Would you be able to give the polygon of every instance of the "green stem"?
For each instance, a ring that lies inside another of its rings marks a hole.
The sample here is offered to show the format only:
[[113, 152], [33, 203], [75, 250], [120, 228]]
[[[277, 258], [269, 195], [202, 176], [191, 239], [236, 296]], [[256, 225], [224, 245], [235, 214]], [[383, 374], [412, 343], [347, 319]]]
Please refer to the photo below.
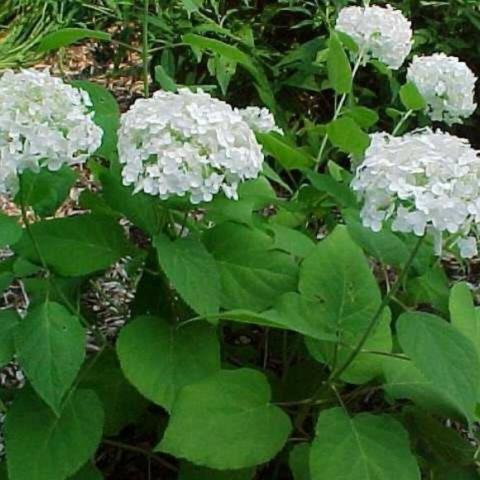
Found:
[[148, 23], [149, 7], [150, 5], [149, 0], [144, 0], [144, 5], [143, 28], [143, 43], [142, 54], [143, 70], [144, 92], [144, 97], [149, 97], [149, 53], [148, 30]]
[[392, 133], [393, 136], [396, 136], [404, 124], [413, 113], [413, 110], [408, 110], [402, 117], [396, 126], [393, 132]]

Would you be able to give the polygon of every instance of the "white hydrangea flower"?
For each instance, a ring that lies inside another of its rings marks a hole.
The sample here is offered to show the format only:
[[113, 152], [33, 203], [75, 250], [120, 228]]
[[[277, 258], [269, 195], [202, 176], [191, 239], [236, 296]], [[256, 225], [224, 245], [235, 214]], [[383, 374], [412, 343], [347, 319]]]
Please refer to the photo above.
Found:
[[239, 113], [243, 119], [249, 126], [253, 130], [256, 132], [263, 133], [275, 132], [283, 134], [283, 131], [276, 125], [274, 117], [270, 111], [266, 108], [261, 108], [254, 106], [250, 106], [242, 109], [234, 109]]
[[477, 254], [477, 227], [480, 223], [480, 154], [470, 146], [468, 141], [440, 131], [433, 132], [429, 128], [399, 137], [395, 137], [386, 133], [376, 133], [371, 136], [371, 143], [352, 183], [352, 187], [364, 202], [361, 214], [364, 225], [378, 232], [386, 220], [392, 220], [392, 230], [403, 232], [412, 232], [418, 236], [424, 235], [427, 230], [432, 231], [439, 240], [444, 232], [457, 235], [460, 254], [464, 257], [470, 257]]
[[339, 31], [348, 34], [356, 43], [366, 59], [373, 58], [380, 60], [392, 69], [399, 69], [412, 49], [412, 31], [410, 21], [399, 11], [388, 5], [386, 7], [370, 6], [363, 7], [355, 6], [345, 7], [340, 11], [335, 28]]
[[124, 165], [122, 173], [124, 185], [135, 185], [135, 192], [142, 191], [166, 199], [172, 196], [183, 196], [188, 194], [191, 202], [195, 204], [205, 201], [211, 201], [214, 195], [222, 190], [228, 198], [237, 198], [237, 187], [241, 181], [257, 177], [263, 165], [263, 154], [252, 130], [237, 112], [229, 105], [199, 90], [196, 94], [183, 87], [177, 93], [156, 91], [151, 99], [138, 99], [126, 114], [122, 114], [118, 145], [120, 162]]
[[29, 69], [16, 72], [7, 69], [0, 79], [0, 194], [15, 194], [18, 187], [17, 174], [27, 169], [37, 171], [42, 167], [57, 171], [63, 165], [81, 164], [100, 147], [103, 131], [93, 122], [91, 109], [92, 105], [88, 94], [84, 91], [64, 83], [61, 79], [51, 76], [49, 72]]
[[442, 53], [438, 53], [431, 56], [415, 56], [408, 70], [407, 77], [410, 82], [414, 83], [426, 101], [429, 115], [434, 121], [444, 121], [449, 124], [458, 123], [472, 114], [476, 107], [474, 100], [474, 93], [476, 78], [474, 74], [466, 64], [455, 57], [448, 56]]

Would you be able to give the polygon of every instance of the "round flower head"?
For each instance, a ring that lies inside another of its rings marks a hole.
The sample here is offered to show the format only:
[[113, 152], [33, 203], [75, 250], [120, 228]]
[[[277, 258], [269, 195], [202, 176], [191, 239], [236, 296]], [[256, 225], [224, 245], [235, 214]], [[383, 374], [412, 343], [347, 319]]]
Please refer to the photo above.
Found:
[[263, 133], [275, 132], [283, 134], [283, 131], [276, 125], [275, 120], [272, 114], [269, 110], [265, 108], [261, 108], [253, 106], [250, 106], [243, 109], [235, 109], [241, 116], [250, 128], [256, 132]]
[[118, 144], [120, 161], [123, 165], [122, 176], [125, 185], [135, 185], [135, 192], [142, 191], [166, 199], [172, 196], [188, 195], [193, 204], [212, 200], [213, 196], [222, 190], [228, 198], [237, 198], [237, 185], [243, 180], [257, 177], [262, 168], [263, 154], [253, 132], [238, 112], [225, 103], [200, 90], [196, 94], [184, 88], [177, 93], [158, 91], [149, 99], [140, 99], [122, 116]]
[[375, 231], [381, 230], [383, 222], [391, 219], [393, 231], [412, 232], [418, 236], [423, 236], [428, 229], [433, 232], [441, 245], [441, 233], [446, 232], [457, 235], [461, 255], [465, 257], [476, 255], [476, 228], [480, 221], [480, 155], [470, 145], [468, 141], [440, 131], [434, 132], [428, 129], [396, 137], [382, 132], [371, 135], [372, 142], [366, 152], [363, 163], [358, 167], [352, 186], [364, 202], [361, 214], [364, 225]]
[[64, 165], [82, 164], [100, 147], [103, 131], [93, 122], [90, 98], [86, 92], [64, 83], [61, 79], [51, 76], [49, 72], [30, 69], [16, 73], [8, 69], [0, 78], [0, 193], [14, 195], [18, 188], [18, 174], [27, 169], [38, 171], [42, 166], [52, 170], [58, 170]]
[[474, 100], [474, 92], [476, 77], [466, 64], [455, 57], [446, 56], [443, 52], [431, 56], [415, 57], [408, 69], [407, 77], [410, 82], [414, 83], [426, 101], [429, 115], [433, 121], [444, 121], [449, 124], [461, 122], [461, 118], [467, 118], [473, 113], [476, 107]]
[[365, 59], [374, 58], [380, 60], [392, 69], [399, 69], [412, 48], [412, 33], [411, 24], [399, 10], [394, 9], [389, 5], [385, 7], [373, 6], [361, 7], [357, 6], [345, 7], [340, 11], [335, 29], [348, 35], [356, 42]]

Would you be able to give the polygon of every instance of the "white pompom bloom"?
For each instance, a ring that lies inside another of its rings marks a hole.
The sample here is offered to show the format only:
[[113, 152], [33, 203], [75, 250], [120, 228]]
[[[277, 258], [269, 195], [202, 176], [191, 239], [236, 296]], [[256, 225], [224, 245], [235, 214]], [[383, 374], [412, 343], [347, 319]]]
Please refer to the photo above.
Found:
[[340, 11], [335, 29], [348, 35], [356, 42], [365, 59], [372, 58], [380, 60], [392, 69], [399, 69], [412, 49], [412, 31], [410, 21], [399, 11], [388, 5], [386, 7], [372, 6], [361, 7], [357, 6], [345, 7]]
[[283, 131], [276, 125], [275, 120], [271, 112], [266, 108], [261, 108], [253, 106], [251, 106], [241, 109], [234, 109], [239, 113], [243, 119], [250, 127], [250, 128], [256, 132], [263, 133], [275, 132], [283, 134]]
[[93, 121], [92, 105], [89, 96], [86, 92], [64, 83], [61, 79], [51, 76], [49, 72], [30, 69], [16, 72], [7, 69], [0, 79], [0, 194], [15, 194], [18, 188], [18, 174], [27, 169], [37, 171], [43, 166], [53, 171], [60, 169], [64, 165], [74, 165], [83, 163], [97, 150], [101, 143], [103, 132]]
[[429, 115], [434, 121], [444, 121], [449, 124], [458, 123], [472, 114], [476, 107], [474, 100], [474, 93], [476, 77], [466, 64], [455, 57], [448, 56], [442, 53], [438, 53], [430, 56], [415, 57], [408, 69], [407, 77], [410, 82], [414, 83], [426, 101]]
[[392, 229], [401, 232], [412, 232], [418, 236], [423, 236], [428, 229], [440, 240], [444, 232], [458, 236], [459, 253], [466, 258], [477, 254], [476, 237], [477, 227], [480, 223], [480, 155], [467, 141], [444, 132], [426, 129], [397, 137], [381, 132], [371, 135], [371, 144], [367, 150], [362, 164], [358, 167], [352, 186], [364, 202], [361, 214], [364, 225], [375, 231], [381, 230], [383, 223], [389, 219], [392, 223]]
[[124, 185], [135, 185], [135, 192], [140, 191], [166, 199], [172, 196], [189, 195], [190, 201], [195, 204], [205, 201], [211, 201], [214, 195], [223, 191], [228, 198], [237, 198], [237, 187], [241, 181], [257, 177], [261, 170], [263, 162], [263, 154], [252, 130], [237, 112], [229, 105], [199, 90], [196, 94], [185, 88], [176, 93], [156, 91], [151, 99], [138, 99], [126, 114], [122, 115], [119, 133], [119, 159], [123, 166], [122, 174]]

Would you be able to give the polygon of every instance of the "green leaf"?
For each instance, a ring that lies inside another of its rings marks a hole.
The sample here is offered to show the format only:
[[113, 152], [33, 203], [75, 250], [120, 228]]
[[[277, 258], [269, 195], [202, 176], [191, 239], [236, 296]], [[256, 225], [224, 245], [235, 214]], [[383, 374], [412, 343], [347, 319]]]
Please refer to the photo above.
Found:
[[363, 154], [370, 144], [370, 138], [351, 117], [343, 117], [332, 121], [328, 124], [327, 129], [328, 136], [333, 145], [334, 145], [344, 152], [358, 156], [364, 155]]
[[480, 319], [475, 308], [471, 291], [467, 284], [464, 282], [460, 282], [455, 284], [451, 290], [449, 302], [449, 307], [452, 325], [474, 344], [477, 354], [480, 359]]
[[340, 206], [353, 207], [357, 205], [357, 201], [355, 195], [347, 184], [336, 181], [331, 175], [325, 174], [319, 174], [311, 170], [305, 172], [305, 174], [310, 181], [313, 187], [319, 191], [326, 193], [332, 197]]
[[0, 212], [0, 248], [2, 248], [15, 245], [22, 235], [22, 229], [18, 222], [17, 218], [5, 215]]
[[362, 413], [350, 418], [341, 408], [333, 408], [322, 412], [319, 417], [316, 428], [316, 436], [311, 448], [310, 459], [311, 480], [337, 479], [348, 480], [378, 480], [383, 479], [410, 480], [420, 480], [420, 472], [415, 459], [410, 450], [408, 434], [397, 421], [386, 415], [374, 415], [367, 413]]
[[158, 254], [158, 259], [160, 266], [175, 289], [186, 303], [196, 312], [201, 315], [213, 314], [218, 312], [220, 307], [220, 278], [215, 260], [198, 238], [190, 236], [172, 241], [163, 234], [155, 237], [153, 242]]
[[108, 89], [101, 85], [87, 81], [81, 80], [72, 81], [72, 85], [86, 91], [89, 95], [92, 102], [95, 114], [93, 119], [98, 126], [102, 128], [103, 132], [102, 144], [96, 152], [96, 155], [104, 157], [112, 161], [117, 157], [117, 146], [118, 138], [117, 133], [120, 123], [120, 110], [116, 99]]
[[10, 272], [0, 272], [0, 295], [4, 293], [4, 292], [11, 284], [14, 278], [14, 275]]
[[273, 240], [269, 235], [259, 230], [242, 225], [229, 222], [217, 226], [206, 232], [204, 239], [207, 247], [217, 260], [220, 273], [221, 287], [221, 306], [228, 309], [243, 308], [254, 311], [264, 310], [274, 305], [278, 297], [285, 293], [296, 289], [297, 283], [298, 268], [293, 257], [283, 252], [273, 250]]
[[366, 107], [358, 106], [354, 106], [347, 111], [347, 114], [353, 118], [362, 128], [367, 129], [373, 126], [379, 121], [379, 117], [378, 113], [374, 110], [370, 109]]
[[421, 276], [411, 279], [407, 285], [407, 291], [412, 297], [412, 302], [417, 304], [424, 303], [431, 304], [434, 308], [443, 313], [448, 313], [449, 291], [449, 280], [444, 270], [441, 266], [435, 265], [434, 267], [430, 268]]
[[88, 463], [82, 468], [76, 474], [69, 478], [69, 480], [102, 480], [104, 477], [96, 467], [90, 463]]
[[288, 416], [279, 408], [270, 404], [270, 388], [266, 379], [260, 372], [247, 369], [240, 369], [232, 371], [222, 371], [199, 383], [185, 387], [180, 391], [173, 407], [171, 417], [163, 438], [157, 450], [188, 460], [198, 465], [219, 469], [238, 469], [250, 467], [269, 461], [282, 449], [291, 431], [291, 424]]
[[387, 395], [395, 399], [407, 399], [412, 401], [417, 405], [431, 412], [450, 417], [458, 417], [457, 408], [441, 389], [438, 388], [430, 381], [415, 367], [413, 363], [407, 359], [389, 358], [385, 358], [382, 363], [386, 382], [383, 387]]
[[147, 403], [134, 387], [130, 385], [124, 376], [114, 351], [110, 350], [106, 350], [86, 364], [81, 374], [81, 388], [92, 390], [97, 394], [103, 404], [105, 413], [105, 422], [104, 429], [105, 435], [110, 436], [118, 434], [123, 427], [132, 423], [139, 417], [146, 407]]
[[188, 13], [192, 13], [198, 11], [203, 4], [204, 0], [182, 0], [182, 3], [184, 7]]
[[6, 449], [9, 475], [11, 480], [64, 480], [82, 467], [94, 453], [102, 437], [103, 413], [101, 403], [93, 392], [84, 390], [77, 390], [70, 395], [58, 417], [27, 387], [19, 393], [7, 413], [5, 427]]
[[230, 470], [214, 470], [197, 466], [186, 462], [182, 462], [179, 474], [179, 480], [252, 480], [254, 473], [254, 469]]
[[305, 297], [315, 301], [322, 301], [325, 307], [324, 320], [333, 329], [343, 330], [356, 334], [364, 331], [380, 305], [381, 297], [377, 282], [361, 249], [351, 240], [345, 227], [339, 226], [329, 236], [318, 244], [315, 249], [302, 263], [300, 270], [299, 290]]
[[409, 256], [409, 250], [405, 243], [394, 233], [388, 229], [384, 229], [379, 232], [374, 232], [370, 229], [363, 226], [358, 219], [358, 213], [353, 214], [353, 212], [345, 211], [343, 213], [349, 234], [354, 241], [366, 252], [373, 257], [385, 264], [399, 267], [405, 264]]
[[397, 321], [398, 340], [403, 350], [412, 360], [414, 364], [427, 379], [431, 381], [434, 386], [442, 390], [457, 408], [467, 419], [472, 420], [475, 415], [476, 399], [478, 398], [480, 362], [473, 343], [440, 317], [423, 313], [403, 313]]
[[162, 227], [164, 219], [164, 214], [157, 198], [142, 192], [133, 193], [133, 188], [129, 187], [123, 185], [121, 177], [110, 171], [102, 169], [99, 176], [102, 186], [102, 196], [110, 207], [116, 212], [120, 213], [145, 232], [153, 236], [160, 231]]
[[269, 83], [267, 78], [264, 73], [259, 67], [255, 61], [251, 59], [249, 55], [236, 47], [218, 40], [199, 35], [189, 33], [181, 37], [184, 43], [200, 50], [208, 50], [242, 66], [254, 79], [256, 88], [260, 97], [266, 106], [272, 111], [276, 111], [276, 104], [275, 99], [272, 93], [273, 90]]
[[297, 444], [291, 451], [289, 458], [289, 465], [293, 475], [294, 480], [311, 480], [309, 461], [310, 453], [310, 445], [306, 443]]
[[300, 169], [305, 169], [311, 167], [314, 163], [314, 158], [289, 141], [278, 133], [272, 132], [274, 133], [256, 133], [257, 138], [263, 147], [264, 151], [278, 161], [283, 168], [287, 170]]
[[[115, 220], [103, 216], [86, 214], [66, 218], [62, 218], [39, 222], [32, 225], [31, 230], [38, 244], [41, 253], [45, 261], [54, 271], [63, 276], [78, 276], [87, 275], [107, 268], [124, 256], [132, 254], [133, 249], [127, 241], [121, 228]], [[15, 247], [16, 252], [29, 260], [39, 263], [39, 258], [28, 236], [24, 233], [23, 237]]]
[[[392, 351], [392, 338], [390, 326], [391, 316], [390, 311], [386, 309], [376, 327], [370, 335], [363, 347], [364, 352], [358, 354], [354, 361], [341, 376], [342, 380], [355, 384], [363, 384], [373, 379], [382, 375], [383, 371], [381, 359], [378, 354], [366, 352], [367, 351], [378, 352], [387, 354]], [[353, 333], [347, 330], [343, 330], [340, 332], [342, 344], [336, 346], [329, 342], [315, 340], [311, 337], [306, 339], [306, 343], [309, 351], [314, 358], [319, 362], [328, 364], [332, 368], [336, 365], [342, 365], [347, 359], [362, 337], [363, 332]]]
[[2, 367], [12, 360], [15, 352], [15, 344], [14, 339], [19, 323], [20, 318], [15, 309], [8, 309], [6, 310], [0, 310], [0, 367]]
[[21, 321], [16, 333], [15, 344], [19, 363], [34, 388], [40, 396], [55, 412], [59, 412], [63, 397], [71, 386], [79, 370], [85, 355], [85, 332], [77, 317], [73, 316], [60, 304], [49, 302], [35, 308]]
[[334, 31], [332, 31], [328, 44], [327, 69], [329, 82], [334, 90], [339, 94], [346, 94], [350, 92], [352, 88], [352, 72], [349, 60], [337, 35]]
[[474, 464], [475, 448], [470, 442], [467, 437], [455, 429], [446, 425], [433, 416], [420, 409], [413, 407], [409, 407], [404, 410], [403, 415], [403, 422], [418, 443], [418, 450], [426, 452], [426, 456], [429, 462], [436, 464], [447, 464], [461, 466], [468, 466]]
[[162, 65], [155, 65], [155, 79], [160, 85], [163, 90], [173, 92], [177, 92], [177, 86], [174, 79], [170, 76]]
[[23, 197], [23, 202], [27, 205], [32, 206], [33, 210], [40, 216], [45, 217], [53, 215], [57, 210], [66, 200], [77, 178], [77, 174], [69, 167], [65, 165], [57, 171], [50, 171], [43, 167], [38, 173], [31, 170], [25, 170], [22, 174], [22, 199], [18, 193], [15, 198], [15, 202], [20, 205]]
[[426, 107], [426, 103], [423, 97], [414, 84], [409, 82], [401, 86], [399, 93], [402, 103], [407, 110], [424, 110]]
[[315, 244], [313, 240], [303, 232], [277, 224], [272, 224], [267, 228], [272, 231], [274, 235], [274, 240], [273, 249], [281, 250], [301, 258], [308, 256], [315, 246]]
[[170, 326], [164, 320], [154, 317], [139, 317], [122, 329], [117, 344], [117, 351], [122, 369], [127, 379], [137, 388], [140, 393], [150, 400], [170, 410], [177, 394], [181, 388], [201, 380], [217, 372], [220, 368], [220, 360], [219, 345], [214, 327], [202, 322], [196, 322], [184, 327]]
[[111, 40], [111, 36], [109, 33], [101, 31], [82, 28], [63, 28], [47, 34], [40, 41], [37, 47], [37, 51], [42, 53], [51, 50], [56, 49], [70, 45], [84, 39], [93, 39], [107, 41]]

